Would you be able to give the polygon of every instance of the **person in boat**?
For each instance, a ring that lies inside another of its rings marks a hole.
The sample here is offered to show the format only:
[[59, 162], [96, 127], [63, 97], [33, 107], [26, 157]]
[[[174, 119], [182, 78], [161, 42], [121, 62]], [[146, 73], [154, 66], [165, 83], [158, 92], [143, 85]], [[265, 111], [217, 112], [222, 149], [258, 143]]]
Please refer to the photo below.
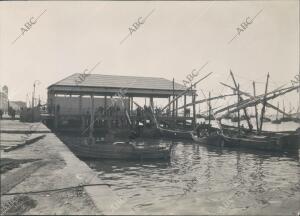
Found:
[[199, 125], [198, 123], [196, 129], [197, 137], [200, 137], [200, 132], [201, 128], [200, 128], [202, 125], [202, 121]]

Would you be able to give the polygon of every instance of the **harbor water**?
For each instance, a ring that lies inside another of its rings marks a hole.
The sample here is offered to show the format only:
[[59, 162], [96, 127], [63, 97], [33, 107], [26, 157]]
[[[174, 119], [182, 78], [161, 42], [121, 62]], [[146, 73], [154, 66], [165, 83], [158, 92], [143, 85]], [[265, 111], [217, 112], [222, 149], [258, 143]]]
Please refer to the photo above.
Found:
[[[111, 184], [113, 189], [120, 198], [119, 207], [124, 204], [136, 214], [198, 214], [230, 215], [234, 214], [285, 215], [296, 215], [300, 210], [300, 170], [299, 151], [295, 153], [274, 153], [241, 149], [235, 149], [212, 147], [188, 141], [173, 141], [174, 145], [172, 149], [170, 161], [137, 161], [83, 160], [98, 173], [98, 177], [106, 183]], [[288, 123], [282, 123], [282, 125], [272, 125], [266, 122], [265, 126], [276, 127], [278, 131], [285, 130], [295, 130], [300, 124]], [[163, 145], [164, 140], [157, 140], [157, 145]]]

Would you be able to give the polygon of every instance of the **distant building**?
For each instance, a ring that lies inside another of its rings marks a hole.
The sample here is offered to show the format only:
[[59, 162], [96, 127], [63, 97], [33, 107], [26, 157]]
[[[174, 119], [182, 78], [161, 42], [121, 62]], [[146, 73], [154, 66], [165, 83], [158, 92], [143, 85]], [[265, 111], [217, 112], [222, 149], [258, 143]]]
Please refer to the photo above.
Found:
[[18, 114], [21, 109], [22, 108], [26, 108], [26, 102], [20, 101], [10, 101], [9, 103], [10, 107], [12, 107], [15, 111], [16, 109], [16, 111]]
[[1, 109], [5, 112], [7, 112], [8, 108], [8, 88], [7, 86], [3, 86], [1, 90], [0, 88], [0, 109]]
[[26, 102], [20, 101], [9, 101], [8, 96], [8, 88], [7, 86], [3, 86], [1, 90], [0, 88], [0, 109], [4, 111], [4, 112], [8, 112], [8, 106], [12, 107], [18, 114], [21, 109], [22, 107], [25, 108], [26, 106]]

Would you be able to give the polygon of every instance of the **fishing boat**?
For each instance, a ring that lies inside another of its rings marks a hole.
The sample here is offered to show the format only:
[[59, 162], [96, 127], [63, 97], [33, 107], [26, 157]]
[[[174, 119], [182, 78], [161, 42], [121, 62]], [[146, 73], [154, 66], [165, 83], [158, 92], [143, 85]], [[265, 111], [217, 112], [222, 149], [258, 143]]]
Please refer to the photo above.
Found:
[[217, 146], [222, 147], [223, 143], [222, 141], [222, 137], [218, 134], [217, 133], [208, 135], [204, 134], [202, 134], [199, 136], [197, 136], [197, 134], [193, 132], [191, 132], [191, 134], [193, 141], [200, 144], [209, 145]]
[[172, 145], [167, 146], [147, 145], [142, 145], [144, 146], [138, 145], [138, 141], [117, 141], [112, 143], [102, 140], [97, 140], [94, 142], [89, 141], [76, 143], [72, 142], [72, 143], [68, 142], [67, 145], [78, 157], [86, 158], [101, 159], [124, 160], [150, 160], [154, 159], [169, 160], [171, 151]]
[[176, 139], [192, 139], [191, 132], [191, 131], [176, 129], [168, 129], [160, 127], [157, 127], [158, 131], [159, 130], [161, 137]]
[[[230, 106], [231, 110], [221, 116], [221, 118], [231, 113], [238, 112], [237, 118], [238, 122], [238, 127], [225, 127], [220, 124], [219, 132], [218, 135], [211, 135], [209, 134], [206, 140], [201, 136], [193, 137], [196, 141], [201, 139], [201, 141], [204, 140], [209, 145], [217, 145], [226, 147], [254, 149], [259, 150], [289, 152], [298, 152], [300, 140], [299, 137], [299, 131], [281, 132], [270, 132], [262, 131], [263, 122], [266, 117], [264, 116], [265, 112], [265, 108], [268, 100], [272, 99], [278, 96], [289, 92], [296, 89], [295, 87], [290, 87], [284, 91], [280, 90], [277, 95], [273, 93], [277, 91], [273, 91], [271, 97], [267, 97], [267, 95], [271, 94], [267, 92], [269, 76], [268, 74], [265, 90], [265, 94], [258, 97], [254, 94], [251, 99], [247, 101], [242, 99], [240, 95], [239, 85], [235, 84], [234, 76], [233, 79], [236, 87], [235, 90], [237, 91], [238, 97], [237, 103]], [[256, 104], [262, 103], [263, 107], [261, 111], [260, 122], [260, 126], [257, 120], [257, 131], [253, 130], [253, 127], [249, 123], [249, 128], [245, 128], [240, 125], [241, 118], [239, 113], [241, 109], [244, 109], [245, 116], [247, 116], [246, 108], [251, 106], [255, 106], [256, 116], [256, 120], [258, 119], [257, 110]], [[214, 137], [219, 135], [219, 139], [209, 139], [210, 137]], [[228, 106], [220, 110], [224, 111], [228, 110]], [[255, 93], [255, 86], [254, 91]]]
[[298, 139], [297, 135], [283, 134], [276, 133], [278, 134], [271, 133], [273, 134], [267, 135], [257, 135], [253, 134], [243, 135], [239, 135], [235, 134], [231, 135], [227, 135], [223, 134], [221, 135], [224, 141], [223, 145], [226, 147], [233, 147], [254, 149], [258, 150], [277, 151], [298, 151]]
[[236, 132], [236, 128], [232, 129], [223, 129], [223, 133], [220, 131], [217, 133], [206, 134], [201, 132], [199, 137], [195, 133], [191, 133], [193, 140], [198, 143], [215, 146], [235, 148], [245, 148], [258, 150], [271, 151], [278, 151], [297, 152], [299, 148], [300, 139], [300, 135], [299, 131], [285, 132], [263, 132], [259, 135], [252, 133], [240, 133], [240, 134]]
[[280, 119], [276, 119], [272, 121], [272, 124], [281, 124], [281, 120]]

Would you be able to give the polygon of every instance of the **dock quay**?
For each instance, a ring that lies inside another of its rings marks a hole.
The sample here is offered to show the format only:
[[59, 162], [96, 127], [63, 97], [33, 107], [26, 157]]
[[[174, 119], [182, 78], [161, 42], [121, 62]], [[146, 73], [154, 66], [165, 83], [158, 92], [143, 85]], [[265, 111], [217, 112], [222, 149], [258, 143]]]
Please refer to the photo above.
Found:
[[[126, 210], [122, 205], [118, 205], [119, 196], [113, 192], [108, 185], [104, 184], [97, 176], [95, 172], [73, 154], [63, 142], [42, 123], [24, 123], [17, 120], [1, 120], [1, 138], [1, 214], [106, 214], [118, 214], [118, 212], [128, 212], [132, 214], [131, 210]], [[34, 139], [38, 136], [43, 136], [32, 143], [6, 152], [4, 149], [11, 146], [17, 146], [21, 144], [26, 140]]]

